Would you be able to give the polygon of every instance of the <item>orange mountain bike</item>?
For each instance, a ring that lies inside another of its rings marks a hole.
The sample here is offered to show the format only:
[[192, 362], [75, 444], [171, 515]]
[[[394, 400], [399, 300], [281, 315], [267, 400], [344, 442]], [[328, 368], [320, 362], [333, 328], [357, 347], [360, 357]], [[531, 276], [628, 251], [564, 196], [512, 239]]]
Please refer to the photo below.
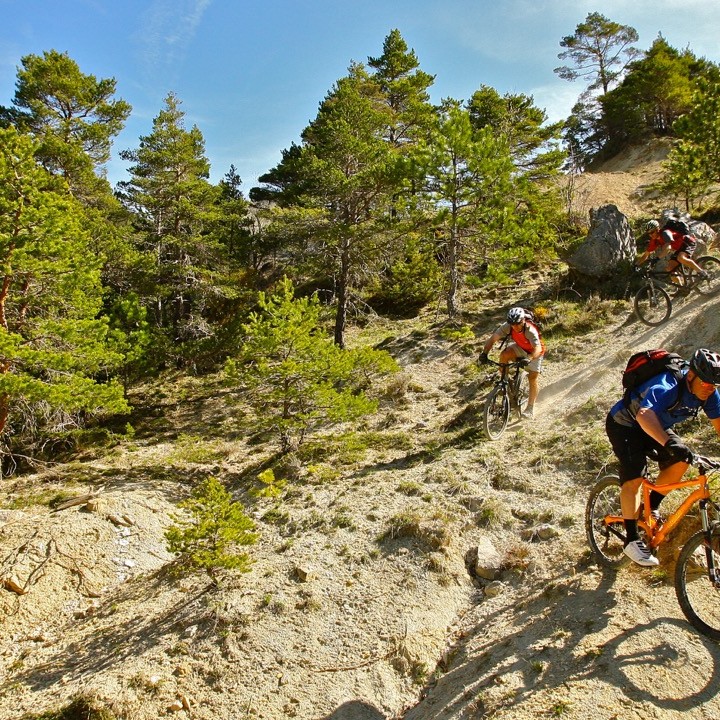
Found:
[[[658, 521], [650, 514], [650, 494], [655, 486], [653, 480], [645, 479], [641, 485], [642, 503], [638, 520], [638, 529], [649, 548], [656, 550], [697, 502], [702, 529], [692, 535], [682, 548], [675, 569], [674, 585], [679, 604], [688, 621], [700, 632], [716, 640], [720, 640], [720, 505], [710, 497], [709, 473], [720, 469], [720, 462], [700, 456], [694, 456], [691, 464], [697, 468], [699, 474], [695, 477], [663, 485], [663, 491], [691, 490], [680, 505], [663, 521]], [[601, 479], [592, 489], [586, 507], [585, 522], [588, 541], [596, 558], [601, 565], [612, 568], [618, 568], [631, 561], [624, 555], [625, 531], [620, 505], [620, 482], [618, 476], [610, 475]]]

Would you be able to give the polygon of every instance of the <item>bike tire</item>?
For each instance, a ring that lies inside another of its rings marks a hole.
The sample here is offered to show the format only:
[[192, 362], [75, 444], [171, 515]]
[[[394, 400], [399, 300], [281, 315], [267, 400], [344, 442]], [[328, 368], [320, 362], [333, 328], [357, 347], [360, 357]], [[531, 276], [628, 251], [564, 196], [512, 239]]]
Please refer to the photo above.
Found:
[[645, 324], [652, 327], [660, 325], [668, 320], [672, 311], [672, 302], [670, 296], [664, 289], [648, 284], [640, 288], [636, 294], [634, 300], [635, 311], [639, 319]]
[[522, 413], [530, 395], [530, 382], [527, 373], [520, 371], [514, 379], [513, 377], [512, 394], [513, 399], [510, 403], [511, 408], [515, 411], [519, 421], [522, 417]]
[[707, 296], [712, 296], [720, 293], [720, 259], [710, 256], [703, 256], [696, 260], [697, 264], [711, 276], [706, 280], [698, 278], [694, 288], [700, 295]]
[[[709, 578], [707, 553], [705, 532], [701, 530], [690, 537], [681, 550], [675, 569], [675, 589], [677, 598], [683, 613], [692, 626], [704, 635], [715, 640], [720, 640], [720, 587], [716, 587]], [[710, 549], [716, 569], [720, 573], [720, 527], [714, 526], [711, 532]]]
[[[591, 492], [586, 505], [585, 516], [585, 523], [587, 540], [598, 563], [609, 568], [619, 568], [627, 564], [631, 560], [623, 553], [625, 534], [624, 522], [620, 521], [608, 526], [605, 521], [606, 516], [622, 516], [620, 505], [620, 482], [618, 476], [610, 475], [604, 477], [596, 483]], [[612, 531], [619, 533], [620, 537]]]
[[508, 395], [501, 386], [496, 386], [490, 392], [485, 402], [483, 409], [483, 426], [486, 437], [491, 440], [497, 440], [504, 432], [507, 426], [510, 412]]

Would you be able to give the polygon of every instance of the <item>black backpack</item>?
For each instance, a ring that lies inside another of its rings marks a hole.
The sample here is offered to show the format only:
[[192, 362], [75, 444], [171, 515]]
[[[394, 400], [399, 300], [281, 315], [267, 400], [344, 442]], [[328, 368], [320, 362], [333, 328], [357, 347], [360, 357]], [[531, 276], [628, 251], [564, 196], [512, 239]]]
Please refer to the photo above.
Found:
[[678, 218], [671, 217], [664, 223], [663, 229], [668, 229], [678, 233], [684, 236], [692, 234], [689, 225], [684, 221]]
[[670, 371], [678, 382], [678, 398], [670, 410], [674, 409], [679, 402], [682, 394], [682, 387], [681, 382], [684, 376], [683, 370], [688, 366], [687, 361], [678, 354], [669, 352], [663, 349], [653, 349], [637, 352], [630, 357], [622, 376], [622, 384], [624, 389], [623, 402], [625, 406], [629, 408], [631, 391], [648, 380], [664, 372]]

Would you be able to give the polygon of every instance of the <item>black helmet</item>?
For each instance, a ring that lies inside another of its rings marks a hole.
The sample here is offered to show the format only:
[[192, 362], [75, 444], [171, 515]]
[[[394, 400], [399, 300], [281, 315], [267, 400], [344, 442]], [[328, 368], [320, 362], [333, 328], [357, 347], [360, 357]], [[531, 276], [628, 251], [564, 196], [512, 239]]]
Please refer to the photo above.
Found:
[[507, 318], [507, 323], [512, 325], [525, 321], [525, 312], [523, 308], [519, 307], [513, 307], [508, 311]]
[[720, 354], [702, 348], [696, 350], [691, 359], [690, 364], [690, 368], [704, 381], [716, 385], [720, 385]]

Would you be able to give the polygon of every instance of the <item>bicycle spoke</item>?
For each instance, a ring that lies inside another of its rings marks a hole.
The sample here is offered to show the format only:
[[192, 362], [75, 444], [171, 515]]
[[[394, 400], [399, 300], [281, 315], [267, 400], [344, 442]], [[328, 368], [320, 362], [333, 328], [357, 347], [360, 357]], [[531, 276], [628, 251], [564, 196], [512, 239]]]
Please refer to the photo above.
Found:
[[625, 531], [623, 522], [617, 518], [611, 525], [606, 522], [606, 517], [621, 518], [620, 501], [620, 486], [619, 479], [615, 476], [607, 476], [598, 482], [593, 489], [587, 503], [585, 516], [586, 532], [589, 544], [598, 562], [604, 566], [616, 568], [626, 564], [630, 559], [623, 554]]
[[497, 385], [493, 389], [488, 396], [483, 409], [483, 420], [485, 433], [488, 438], [492, 440], [498, 439], [504, 432], [508, 422], [509, 416], [509, 402], [507, 394], [501, 386]]
[[704, 295], [714, 295], [720, 292], [720, 260], [712, 256], [705, 256], [697, 259], [697, 262], [709, 276], [707, 279], [698, 278], [694, 287], [699, 294]]
[[681, 551], [675, 570], [675, 589], [680, 606], [688, 621], [700, 632], [716, 640], [720, 640], [720, 582], [711, 580], [708, 559], [709, 558], [715, 570], [715, 577], [720, 577], [720, 528], [714, 528], [708, 546], [704, 531], [698, 532], [690, 538]]
[[661, 288], [649, 284], [640, 288], [635, 296], [634, 303], [635, 310], [638, 317], [642, 322], [650, 326], [656, 326], [661, 324], [669, 318], [672, 310], [672, 303], [670, 297], [666, 291]]

